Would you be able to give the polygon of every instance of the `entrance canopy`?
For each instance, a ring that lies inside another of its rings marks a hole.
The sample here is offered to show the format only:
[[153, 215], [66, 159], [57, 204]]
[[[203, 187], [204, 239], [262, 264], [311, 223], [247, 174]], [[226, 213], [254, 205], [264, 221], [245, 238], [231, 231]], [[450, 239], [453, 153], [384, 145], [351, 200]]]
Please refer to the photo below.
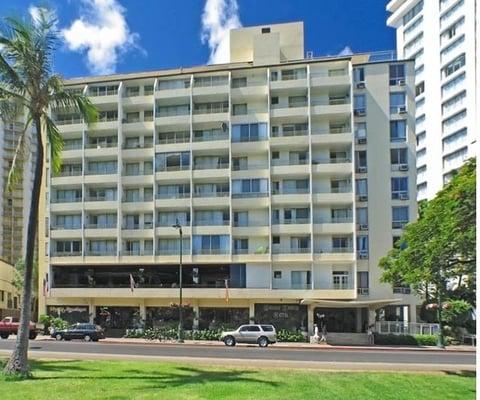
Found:
[[383, 307], [388, 305], [401, 303], [402, 299], [388, 299], [372, 300], [360, 301], [358, 300], [350, 301], [332, 300], [312, 299], [303, 299], [300, 304], [307, 305], [313, 305], [318, 307], [341, 308], [366, 308], [375, 309]]

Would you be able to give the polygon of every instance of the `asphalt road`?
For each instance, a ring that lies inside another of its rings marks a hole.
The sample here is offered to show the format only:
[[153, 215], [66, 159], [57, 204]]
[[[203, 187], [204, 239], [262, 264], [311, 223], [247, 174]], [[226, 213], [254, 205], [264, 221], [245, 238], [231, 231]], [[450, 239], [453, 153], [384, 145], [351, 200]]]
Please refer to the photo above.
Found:
[[[253, 366], [262, 364], [269, 365], [299, 366], [303, 365], [307, 367], [344, 365], [345, 367], [358, 365], [373, 366], [376, 370], [388, 365], [397, 367], [391, 369], [414, 369], [437, 370], [467, 367], [471, 369], [475, 368], [475, 354], [470, 352], [432, 351], [416, 351], [345, 349], [297, 349], [280, 348], [273, 346], [263, 349], [256, 346], [249, 346], [241, 345], [231, 348], [224, 346], [219, 346], [163, 344], [135, 344], [87, 343], [79, 341], [60, 342], [35, 340], [30, 342], [30, 354], [35, 357], [56, 357], [93, 359], [100, 358], [143, 359], [151, 360], [164, 359], [180, 361], [202, 360], [208, 363], [216, 364], [220, 361], [234, 363], [238, 361], [238, 365]], [[15, 343], [13, 339], [0, 340], [0, 355], [6, 355], [8, 350], [12, 350]]]

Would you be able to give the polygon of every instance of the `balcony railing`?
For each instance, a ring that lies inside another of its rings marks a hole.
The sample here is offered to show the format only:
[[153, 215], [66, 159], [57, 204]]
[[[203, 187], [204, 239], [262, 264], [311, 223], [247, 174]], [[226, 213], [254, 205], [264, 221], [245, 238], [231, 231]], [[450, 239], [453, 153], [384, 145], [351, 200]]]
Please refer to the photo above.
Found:
[[85, 224], [85, 229], [115, 229], [117, 226], [116, 222], [112, 223], [105, 223], [89, 224]]
[[273, 247], [273, 254], [306, 254], [311, 252], [311, 247], [307, 247], [289, 248], [277, 248]]
[[130, 223], [128, 224], [123, 224], [122, 227], [123, 230], [139, 230], [141, 226], [139, 223]]
[[51, 254], [51, 256], [56, 257], [66, 257], [77, 256], [81, 256], [83, 252], [79, 251], [52, 251]]
[[249, 163], [246, 165], [242, 164], [232, 165], [232, 170], [235, 171], [252, 170], [261, 169], [265, 169], [269, 168], [267, 162], [261, 163], [262, 162], [258, 162], [256, 163]]
[[292, 284], [284, 283], [284, 284], [273, 282], [272, 285], [272, 289], [275, 290], [307, 290], [311, 289], [311, 284], [307, 283]]
[[81, 225], [51, 225], [50, 228], [52, 230], [77, 230], [81, 229]]
[[106, 250], [87, 250], [86, 252], [86, 256], [116, 256], [117, 254], [117, 250], [108, 250], [104, 249]]
[[87, 143], [85, 146], [85, 148], [90, 149], [96, 149], [109, 148], [113, 148], [118, 146], [118, 143], [116, 142], [98, 142], [96, 143]]
[[122, 147], [125, 149], [142, 149], [151, 148], [153, 147], [153, 143], [149, 142], [144, 142], [143, 144], [141, 143], [127, 143]]
[[341, 97], [337, 98], [327, 98], [329, 99], [323, 98], [312, 98], [311, 100], [311, 104], [312, 106], [316, 106], [321, 105], [319, 106], [332, 105], [337, 105], [350, 104], [350, 99], [347, 97]]
[[77, 124], [81, 124], [83, 123], [83, 119], [78, 117], [70, 117], [72, 118], [58, 119], [55, 122], [56, 125], [66, 125]]
[[117, 169], [106, 169], [92, 170], [88, 170], [88, 168], [85, 172], [85, 175], [112, 175], [117, 174]]
[[156, 199], [175, 199], [190, 198], [190, 192], [186, 193], [157, 193]]
[[295, 108], [306, 107], [308, 106], [308, 102], [306, 101], [303, 101], [299, 102], [292, 103], [286, 104], [271, 104], [271, 110], [286, 109], [291, 109]]
[[309, 160], [307, 159], [290, 160], [288, 159], [275, 159], [271, 161], [271, 165], [274, 166], [288, 166], [301, 165], [305, 165], [309, 164]]
[[140, 196], [133, 196], [131, 197], [127, 196], [123, 196], [122, 198], [122, 202], [128, 203], [135, 202], [148, 202], [153, 201], [153, 196], [145, 196], [138, 195]]
[[171, 166], [166, 166], [157, 168], [156, 172], [168, 172], [177, 171], [188, 170], [190, 169], [190, 165], [169, 165]]
[[333, 247], [329, 248], [321, 248], [319, 251], [319, 253], [353, 253], [353, 247]]
[[117, 201], [117, 197], [115, 196], [104, 196], [98, 195], [100, 196], [86, 196], [86, 201]]
[[310, 218], [292, 218], [290, 219], [283, 219], [283, 221], [277, 220], [273, 220], [272, 223], [273, 225], [286, 224], [284, 225], [303, 224], [309, 224], [310, 222]]
[[230, 225], [230, 221], [228, 220], [223, 220], [205, 219], [196, 219], [194, 222], [194, 226], [225, 226]]
[[223, 255], [230, 254], [230, 250], [228, 249], [196, 249], [193, 254], [196, 255]]
[[82, 201], [82, 197], [77, 197], [79, 198], [52, 198], [51, 201], [53, 203], [75, 203], [80, 202]]
[[183, 136], [182, 135], [174, 136], [175, 137], [160, 138], [158, 139], [157, 144], [169, 144], [186, 143], [190, 142], [190, 135], [188, 134]]
[[335, 157], [333, 158], [315, 158], [312, 160], [312, 164], [316, 165], [317, 164], [332, 164], [347, 163], [351, 163], [351, 158], [349, 157]]
[[319, 135], [328, 134], [335, 134], [350, 133], [352, 129], [348, 126], [343, 126], [345, 127], [332, 127], [325, 129], [318, 129], [312, 130], [312, 135], [314, 135], [321, 134]]
[[227, 197], [231, 194], [230, 193], [229, 191], [212, 191], [210, 192], [195, 192], [194, 195], [195, 198], [210, 197]]
[[61, 177], [76, 176], [80, 176], [82, 175], [82, 171], [74, 170], [67, 170], [63, 171], [60, 171], [58, 175], [57, 176]]
[[272, 195], [281, 195], [300, 194], [306, 194], [310, 193], [310, 189], [308, 188], [302, 188], [294, 189], [286, 188], [283, 188], [279, 189], [272, 189]]
[[236, 227], [264, 227], [269, 226], [269, 223], [266, 221], [249, 221], [245, 222], [239, 221], [234, 221], [233, 226]]
[[255, 198], [268, 197], [268, 192], [245, 192], [241, 193], [233, 193], [232, 198]]
[[194, 170], [198, 170], [217, 169], [227, 169], [229, 168], [229, 164], [227, 161], [226, 163], [220, 162], [221, 163], [211, 164], [194, 164]]
[[149, 250], [145, 249], [143, 250], [137, 249], [133, 250], [123, 250], [122, 253], [123, 256], [152, 256], [153, 254], [153, 250], [151, 249]]
[[205, 142], [209, 141], [228, 140], [229, 136], [228, 132], [224, 132], [226, 133], [216, 133], [210, 134], [212, 133], [199, 135], [194, 135], [193, 140], [195, 142]]
[[308, 130], [295, 130], [293, 131], [273, 132], [271, 132], [271, 137], [285, 137], [300, 136], [304, 136], [308, 135]]

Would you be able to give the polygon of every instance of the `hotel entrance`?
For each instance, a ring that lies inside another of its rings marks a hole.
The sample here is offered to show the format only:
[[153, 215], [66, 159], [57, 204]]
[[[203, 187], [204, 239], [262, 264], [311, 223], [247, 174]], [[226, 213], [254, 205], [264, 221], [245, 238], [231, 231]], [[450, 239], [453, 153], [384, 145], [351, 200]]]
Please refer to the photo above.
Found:
[[328, 308], [318, 307], [314, 309], [314, 322], [321, 330], [322, 324], [326, 325], [327, 332], [350, 333], [359, 333], [366, 332], [368, 323], [368, 308]]

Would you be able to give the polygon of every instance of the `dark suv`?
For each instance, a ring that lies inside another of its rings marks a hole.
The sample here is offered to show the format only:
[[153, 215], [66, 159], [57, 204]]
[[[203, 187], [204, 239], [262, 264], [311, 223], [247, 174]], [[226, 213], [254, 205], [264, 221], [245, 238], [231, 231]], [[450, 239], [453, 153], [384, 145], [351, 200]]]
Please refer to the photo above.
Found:
[[92, 324], [88, 323], [77, 323], [66, 329], [62, 330], [55, 331], [50, 335], [57, 340], [61, 340], [82, 339], [88, 342], [91, 341], [97, 341], [105, 338], [104, 331], [99, 325]]

